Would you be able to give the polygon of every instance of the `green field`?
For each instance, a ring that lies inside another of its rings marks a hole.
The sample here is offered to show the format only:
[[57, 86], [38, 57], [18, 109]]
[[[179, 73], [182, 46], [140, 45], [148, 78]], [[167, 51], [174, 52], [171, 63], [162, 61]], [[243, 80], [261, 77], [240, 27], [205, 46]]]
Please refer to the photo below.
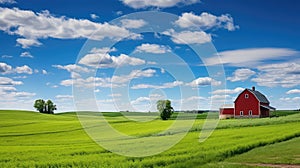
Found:
[[[250, 167], [267, 166], [265, 164], [287, 164], [300, 166], [300, 113], [296, 112], [277, 112], [280, 117], [256, 119], [229, 119], [220, 121], [217, 128], [209, 138], [203, 143], [199, 143], [199, 134], [207, 114], [199, 114], [193, 126], [185, 138], [170, 149], [157, 155], [148, 157], [127, 157], [118, 155], [104, 149], [97, 144], [86, 134], [78, 120], [76, 113], [69, 113], [53, 115], [22, 111], [7, 111], [1, 110], [0, 115], [0, 167], [114, 167]], [[103, 113], [106, 118], [112, 127], [128, 135], [140, 136], [145, 137], [159, 132], [169, 127], [175, 120], [162, 121], [158, 119], [148, 122], [136, 122], [128, 120], [121, 113]], [[156, 115], [154, 114], [129, 113], [136, 116], [151, 115]], [[188, 115], [183, 122], [190, 122]], [[165, 134], [164, 136], [173, 136]]]

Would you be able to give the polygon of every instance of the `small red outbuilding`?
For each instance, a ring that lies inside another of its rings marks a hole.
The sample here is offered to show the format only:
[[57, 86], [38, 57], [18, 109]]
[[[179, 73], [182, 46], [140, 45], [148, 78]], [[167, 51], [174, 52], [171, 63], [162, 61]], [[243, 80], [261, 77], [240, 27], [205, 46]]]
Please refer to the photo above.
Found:
[[270, 106], [270, 102], [268, 100], [265, 95], [264, 95], [258, 91], [255, 90], [255, 87], [252, 87], [252, 89], [246, 89], [240, 93], [234, 102], [234, 105], [223, 105], [220, 109], [219, 119], [230, 118], [241, 118], [245, 117], [250, 118], [269, 117], [270, 115], [270, 110], [275, 110], [275, 108]]

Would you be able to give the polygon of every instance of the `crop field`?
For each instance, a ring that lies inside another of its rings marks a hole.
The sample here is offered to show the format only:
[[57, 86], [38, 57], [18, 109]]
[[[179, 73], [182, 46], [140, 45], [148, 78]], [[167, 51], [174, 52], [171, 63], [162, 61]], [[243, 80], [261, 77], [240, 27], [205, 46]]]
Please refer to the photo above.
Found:
[[[146, 157], [127, 157], [116, 154], [106, 150], [94, 142], [86, 133], [83, 129], [77, 117], [76, 113], [68, 113], [52, 115], [25, 111], [16, 111], [2, 110], [0, 113], [0, 167], [109, 167], [259, 167], [279, 165], [300, 166], [300, 112], [286, 112], [282, 111], [275, 114], [280, 117], [256, 119], [233, 119], [221, 120], [212, 135], [205, 141], [201, 143], [199, 141], [199, 135], [207, 114], [199, 114], [188, 134], [177, 144], [168, 150], [157, 155]], [[114, 129], [128, 135], [141, 136], [148, 136], [159, 132], [169, 127], [175, 120], [175, 118], [165, 121], [158, 119], [148, 122], [139, 122], [131, 121], [126, 118], [120, 113], [102, 113]], [[151, 114], [131, 113], [133, 115], [143, 117], [143, 115], [156, 115], [155, 113]], [[181, 122], [191, 122], [187, 115], [187, 119]]]

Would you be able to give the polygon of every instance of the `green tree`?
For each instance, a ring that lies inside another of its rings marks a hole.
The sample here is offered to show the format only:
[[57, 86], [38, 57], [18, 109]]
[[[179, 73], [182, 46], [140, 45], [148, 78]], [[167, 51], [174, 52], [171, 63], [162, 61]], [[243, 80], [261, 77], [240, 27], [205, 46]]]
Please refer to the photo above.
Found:
[[37, 99], [39, 100], [36, 100], [34, 104], [34, 109], [35, 107], [37, 111], [38, 110], [41, 114], [42, 113], [44, 112], [45, 102], [45, 101], [41, 99]]
[[157, 110], [159, 111], [161, 119], [164, 120], [166, 120], [170, 118], [174, 111], [172, 106], [171, 105], [171, 101], [169, 100], [158, 100], [157, 103]]
[[46, 109], [46, 113], [50, 114], [54, 114], [54, 110], [57, 110], [56, 106], [51, 100], [47, 100], [47, 102], [45, 104]]
[[56, 105], [50, 100], [44, 101], [43, 99], [39, 99], [37, 100], [36, 100], [34, 104], [34, 108], [35, 108], [41, 113], [54, 114], [54, 110], [57, 110]]

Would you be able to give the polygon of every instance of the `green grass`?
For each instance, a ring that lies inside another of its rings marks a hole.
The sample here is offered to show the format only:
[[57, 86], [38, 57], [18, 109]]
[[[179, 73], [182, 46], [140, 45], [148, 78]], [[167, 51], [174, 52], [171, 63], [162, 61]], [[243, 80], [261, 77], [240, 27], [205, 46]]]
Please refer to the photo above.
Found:
[[[263, 148], [261, 156], [268, 152], [273, 153], [271, 149], [273, 145], [278, 145], [290, 142], [299, 143], [295, 137], [300, 137], [300, 113], [290, 115], [281, 117], [257, 119], [239, 119], [221, 120], [217, 128], [209, 138], [203, 143], [199, 143], [199, 134], [207, 114], [199, 114], [192, 128], [185, 138], [170, 149], [164, 152], [154, 156], [137, 158], [121, 156], [110, 152], [104, 149], [91, 140], [82, 128], [75, 113], [68, 113], [55, 115], [51, 115], [22, 111], [9, 111], [0, 111], [0, 167], [111, 167], [219, 167], [239, 167], [240, 165], [235, 163], [244, 163], [242, 155], [247, 155], [248, 159], [255, 158], [259, 151], [252, 154], [250, 153]], [[142, 136], [146, 137], [159, 132], [169, 127], [176, 120], [162, 121], [156, 118], [154, 113], [130, 113], [125, 115], [131, 115], [142, 118], [152, 116], [153, 120], [149, 122], [140, 122], [130, 121], [120, 113], [102, 113], [105, 117], [114, 128], [127, 135]], [[286, 157], [297, 155], [296, 148], [291, 148], [290, 152], [285, 153]], [[181, 122], [192, 122], [191, 118], [189, 114], [184, 114], [186, 115]], [[286, 150], [285, 145], [278, 147], [278, 152]], [[278, 163], [287, 163], [284, 158]], [[248, 165], [241, 165], [245, 167], [251, 167]], [[171, 134], [163, 136], [175, 136]], [[293, 163], [299, 164], [295, 160]]]
[[276, 164], [298, 164], [300, 167], [300, 138], [296, 138], [288, 141], [283, 142], [266, 146], [252, 150], [248, 152], [231, 158], [225, 161], [228, 161], [226, 162], [245, 163], [255, 163]]

